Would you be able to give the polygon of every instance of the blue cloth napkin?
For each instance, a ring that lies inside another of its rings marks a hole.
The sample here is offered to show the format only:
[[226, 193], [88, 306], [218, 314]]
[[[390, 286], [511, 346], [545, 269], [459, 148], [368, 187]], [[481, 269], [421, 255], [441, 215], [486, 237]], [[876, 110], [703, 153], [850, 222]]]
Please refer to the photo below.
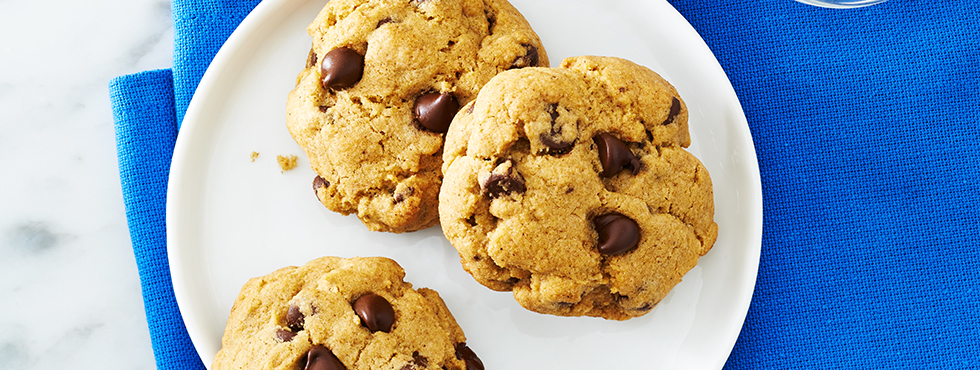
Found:
[[[725, 368], [980, 368], [980, 195], [980, 18], [973, 2], [920, 2], [893, 0], [867, 8], [843, 10], [817, 8], [786, 0], [747, 2], [708, 0], [671, 0], [671, 4], [683, 14], [706, 41], [730, 77], [748, 118], [760, 163], [765, 209], [762, 253], [756, 289], [743, 329]], [[121, 181], [157, 364], [160, 369], [202, 369], [174, 301], [166, 253], [164, 209], [168, 171], [176, 133], [191, 96], [206, 67], [224, 40], [258, 1], [174, 0], [175, 53], [174, 68], [119, 77], [109, 83], [115, 116]]]
[[113, 110], [121, 181], [129, 228], [140, 277], [150, 335], [158, 369], [173, 370], [206, 369], [190, 339], [176, 303], [167, 259], [165, 209], [169, 168], [180, 123], [198, 83], [215, 54], [238, 25], [260, 0], [174, 0], [171, 5], [175, 24], [174, 61], [172, 70], [157, 70], [118, 77], [109, 82], [110, 97]]

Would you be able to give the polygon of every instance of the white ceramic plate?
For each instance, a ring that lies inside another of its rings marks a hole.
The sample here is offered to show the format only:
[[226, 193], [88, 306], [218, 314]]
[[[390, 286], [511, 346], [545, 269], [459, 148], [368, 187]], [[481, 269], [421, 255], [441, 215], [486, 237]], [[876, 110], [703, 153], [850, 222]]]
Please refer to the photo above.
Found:
[[[512, 0], [541, 36], [554, 66], [565, 57], [590, 54], [624, 57], [654, 69], [675, 85], [689, 106], [693, 144], [689, 150], [703, 161], [713, 178], [719, 236], [715, 247], [649, 315], [621, 323], [591, 318], [566, 318], [536, 314], [522, 309], [509, 293], [493, 292], [481, 286], [462, 270], [457, 255], [438, 227], [402, 235], [368, 232], [354, 216], [344, 217], [326, 210], [315, 198], [310, 184], [315, 174], [285, 128], [285, 99], [304, 65], [311, 41], [305, 29], [326, 2], [322, 0], [265, 0], [250, 14], [222, 48], [207, 71], [191, 103], [178, 138], [170, 176], [167, 216], [169, 259], [177, 301], [191, 337], [204, 363], [210, 365], [218, 349], [229, 311], [242, 285], [251, 277], [264, 275], [287, 265], [300, 265], [319, 256], [388, 256], [404, 266], [409, 283], [438, 290], [468, 336], [468, 343], [490, 369], [573, 369], [682, 368], [719, 369], [725, 363], [743, 323], [754, 287], [761, 245], [762, 201], [758, 164], [745, 118], [729, 80], [695, 30], [664, 0]], [[281, 174], [276, 162], [276, 155], [299, 155], [299, 168]], [[253, 163], [250, 156], [253, 151], [261, 154]]]

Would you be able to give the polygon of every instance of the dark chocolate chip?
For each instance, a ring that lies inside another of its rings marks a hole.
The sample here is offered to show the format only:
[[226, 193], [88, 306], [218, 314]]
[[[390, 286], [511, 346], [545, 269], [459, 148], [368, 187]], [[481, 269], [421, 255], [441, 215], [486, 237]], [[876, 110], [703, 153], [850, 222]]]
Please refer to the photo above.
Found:
[[603, 168], [602, 177], [612, 177], [625, 167], [630, 167], [634, 176], [638, 173], [640, 168], [640, 163], [630, 150], [621, 140], [607, 133], [602, 133], [593, 138], [598, 148], [600, 162]]
[[574, 142], [563, 142], [559, 140], [556, 140], [556, 138], [560, 139], [561, 130], [557, 131], [559, 132], [552, 131], [550, 135], [543, 133], [539, 137], [542, 143], [543, 144], [550, 149], [548, 153], [557, 154], [561, 154], [565, 152], [573, 146]]
[[565, 194], [569, 194], [573, 192], [574, 190], [574, 188], [570, 186], [566, 189]]
[[598, 233], [598, 251], [605, 255], [616, 255], [624, 253], [635, 248], [639, 241], [640, 237], [638, 224], [633, 220], [619, 213], [610, 213], [597, 217], [593, 220], [594, 226]]
[[287, 325], [291, 330], [295, 332], [303, 330], [304, 326], [304, 316], [297, 305], [290, 305], [286, 317], [286, 321]]
[[288, 330], [281, 329], [277, 329], [276, 334], [277, 337], [280, 341], [285, 342], [290, 342], [296, 335], [296, 333]]
[[411, 187], [410, 187], [405, 190], [405, 191], [401, 193], [397, 193], [393, 196], [393, 200], [395, 204], [401, 203], [403, 201], [408, 197], [409, 197], [415, 194], [415, 189]]
[[550, 114], [551, 118], [551, 127], [550, 131], [539, 135], [539, 138], [543, 145], [549, 148], [548, 153], [551, 154], [563, 154], [573, 147], [575, 140], [567, 142], [564, 141], [562, 136], [563, 132], [562, 126], [558, 125], [557, 120], [560, 115], [558, 111], [558, 105], [552, 105]]
[[457, 359], [463, 360], [466, 366], [466, 370], [485, 370], [484, 364], [482, 362], [472, 349], [467, 346], [465, 342], [463, 342], [456, 345], [456, 355]]
[[353, 304], [353, 308], [356, 314], [360, 317], [362, 325], [366, 327], [372, 332], [381, 331], [386, 332], [390, 332], [395, 319], [394, 311], [392, 306], [385, 298], [373, 293], [369, 293], [357, 299]]
[[680, 112], [681, 108], [681, 104], [678, 98], [674, 97], [673, 96], [671, 106], [669, 111], [668, 116], [662, 124], [663, 125], [667, 125], [671, 123]]
[[393, 19], [390, 17], [385, 17], [377, 23], [376, 28], [379, 28], [384, 25], [389, 23], [393, 22]]
[[311, 47], [308, 57], [307, 69], [308, 68], [316, 66], [317, 62], [317, 55], [313, 49]]
[[512, 62], [511, 69], [521, 68], [528, 67], [533, 67], [538, 66], [539, 62], [539, 54], [538, 50], [535, 46], [528, 44], [523, 44], [526, 50], [524, 55], [516, 57]]
[[450, 93], [427, 93], [420, 96], [416, 101], [414, 108], [414, 114], [419, 123], [425, 128], [431, 131], [439, 133], [446, 133], [454, 117], [460, 108], [459, 104], [455, 97]]
[[316, 176], [313, 181], [313, 186], [314, 192], [317, 192], [319, 188], [324, 187], [329, 187], [330, 185], [329, 181], [328, 181], [323, 178], [319, 176]]
[[520, 280], [520, 279], [516, 277], [509, 277], [505, 282], [509, 284], [515, 284], [521, 281]]
[[422, 367], [427, 367], [428, 363], [428, 359], [425, 357], [419, 354], [418, 351], [414, 351], [412, 355], [413, 359], [413, 363]]
[[486, 179], [481, 182], [483, 193], [493, 199], [512, 193], [521, 194], [525, 193], [527, 189], [523, 178], [516, 171], [513, 167], [513, 161], [506, 160], [494, 168]]
[[319, 107], [318, 105], [318, 110], [323, 113], [325, 113], [329, 110], [330, 106], [324, 105], [320, 105]]
[[321, 63], [321, 82], [323, 87], [340, 90], [353, 86], [361, 79], [364, 69], [364, 56], [352, 49], [345, 47], [341, 47], [332, 50], [325, 55]]
[[497, 198], [503, 195], [513, 193], [523, 194], [526, 190], [526, 186], [521, 178], [504, 175], [491, 174], [485, 186], [485, 192], [492, 198]]
[[345, 365], [327, 348], [321, 345], [315, 345], [308, 351], [305, 363], [304, 370], [346, 370]]

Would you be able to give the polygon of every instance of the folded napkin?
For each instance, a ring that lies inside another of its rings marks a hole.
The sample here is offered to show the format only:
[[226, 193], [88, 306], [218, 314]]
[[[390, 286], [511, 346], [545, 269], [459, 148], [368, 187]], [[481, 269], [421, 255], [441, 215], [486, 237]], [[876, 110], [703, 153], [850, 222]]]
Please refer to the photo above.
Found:
[[[762, 253], [756, 289], [745, 325], [725, 368], [966, 368], [980, 364], [980, 236], [980, 128], [980, 72], [980, 17], [971, 2], [917, 2], [893, 0], [867, 8], [844, 10], [816, 8], [787, 0], [766, 0], [752, 3], [711, 0], [674, 0], [670, 2], [698, 30], [729, 75], [748, 118], [761, 169], [765, 211]], [[194, 89], [220, 45], [258, 1], [174, 0], [175, 42], [174, 68], [119, 77], [110, 82], [119, 156], [120, 176], [155, 356], [160, 369], [203, 369], [189, 340], [174, 299], [166, 255], [165, 208], [167, 177], [176, 133]]]
[[174, 0], [171, 5], [174, 19], [174, 61], [172, 70], [158, 70], [117, 77], [108, 83], [113, 110], [121, 181], [131, 238], [139, 272], [152, 345], [158, 369], [174, 370], [205, 369], [189, 337], [176, 303], [167, 259], [165, 209], [169, 168], [180, 123], [198, 83], [217, 51], [238, 25], [260, 0]]

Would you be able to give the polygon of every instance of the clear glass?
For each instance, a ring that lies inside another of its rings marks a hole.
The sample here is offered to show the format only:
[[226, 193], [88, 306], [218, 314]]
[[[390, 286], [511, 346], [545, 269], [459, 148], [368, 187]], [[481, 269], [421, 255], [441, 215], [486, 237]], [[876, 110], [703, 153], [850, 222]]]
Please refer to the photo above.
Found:
[[854, 8], [868, 6], [884, 2], [885, 0], [795, 0], [801, 3], [828, 8]]

